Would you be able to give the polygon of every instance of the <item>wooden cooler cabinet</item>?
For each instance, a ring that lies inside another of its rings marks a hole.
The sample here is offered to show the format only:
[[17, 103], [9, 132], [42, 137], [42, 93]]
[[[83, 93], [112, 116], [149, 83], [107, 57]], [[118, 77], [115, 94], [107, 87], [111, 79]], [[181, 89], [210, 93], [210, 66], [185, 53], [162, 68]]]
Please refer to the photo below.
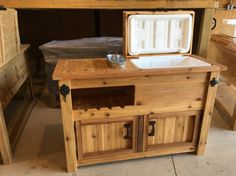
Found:
[[124, 13], [124, 54], [127, 60], [125, 69], [109, 67], [105, 58], [90, 59], [60, 60], [55, 69], [53, 76], [53, 80], [59, 80], [59, 86], [66, 153], [68, 171], [75, 171], [77, 166], [114, 161], [179, 153], [192, 152], [199, 154], [204, 153], [213, 110], [214, 102], [220, 73], [225, 67], [191, 54], [194, 19], [194, 12], [190, 11], [162, 12], [133, 11]]

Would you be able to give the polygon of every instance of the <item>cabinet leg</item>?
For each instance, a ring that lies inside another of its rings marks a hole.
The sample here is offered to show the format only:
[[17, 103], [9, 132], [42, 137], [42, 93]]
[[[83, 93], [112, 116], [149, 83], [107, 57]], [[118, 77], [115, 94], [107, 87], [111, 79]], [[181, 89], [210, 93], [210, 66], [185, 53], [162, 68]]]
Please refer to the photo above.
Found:
[[11, 164], [12, 162], [12, 153], [11, 149], [8, 135], [6, 126], [4, 117], [1, 102], [0, 105], [0, 153], [4, 164]]
[[[69, 172], [75, 172], [77, 169], [77, 164], [76, 149], [75, 138], [74, 123], [72, 115], [72, 107], [71, 94], [71, 90], [67, 96], [66, 94], [66, 98], [61, 95], [60, 96], [61, 107], [62, 113], [62, 119], [64, 135], [65, 149], [66, 154], [67, 170]], [[66, 85], [70, 88], [70, 81], [60, 81], [59, 83], [59, 87], [65, 84]]]
[[[207, 141], [209, 129], [210, 128], [211, 120], [213, 112], [215, 99], [216, 96], [217, 86], [211, 87], [211, 86], [209, 83], [208, 90], [206, 99], [206, 103], [203, 115], [202, 124], [202, 126], [200, 132], [199, 145], [198, 143], [197, 155], [202, 155], [204, 154]], [[219, 79], [219, 72], [212, 72], [210, 76], [210, 78], [209, 82], [214, 78]]]

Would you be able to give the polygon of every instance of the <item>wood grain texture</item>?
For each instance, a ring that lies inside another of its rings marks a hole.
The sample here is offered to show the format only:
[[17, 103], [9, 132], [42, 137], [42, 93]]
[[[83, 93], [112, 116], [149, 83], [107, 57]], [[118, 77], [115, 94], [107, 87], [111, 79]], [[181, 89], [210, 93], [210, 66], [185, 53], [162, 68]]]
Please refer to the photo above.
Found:
[[209, 59], [217, 62], [223, 64], [229, 68], [226, 72], [222, 72], [221, 80], [223, 84], [219, 86], [218, 94], [217, 95], [216, 100], [216, 104], [221, 113], [222, 113], [227, 117], [227, 121], [229, 121], [229, 123], [233, 130], [236, 130], [235, 128], [236, 124], [235, 109], [235, 99], [236, 77], [236, 72], [235, 68], [236, 64], [236, 42], [235, 38], [234, 38], [219, 34], [214, 34], [211, 38], [209, 49], [208, 56]]
[[110, 123], [89, 125], [85, 125], [81, 127], [82, 133], [83, 153], [87, 153], [100, 152], [114, 150], [127, 149], [131, 147], [130, 142], [131, 142], [128, 138], [128, 140], [124, 139], [124, 135], [125, 136], [127, 132], [123, 126], [129, 122], [117, 122], [115, 123]]
[[[78, 152], [79, 156], [81, 155], [83, 160], [86, 159], [101, 156], [105, 156], [110, 153], [114, 153], [121, 154], [125, 152], [131, 153], [136, 151], [137, 139], [136, 140], [137, 132], [137, 121], [135, 116], [125, 117], [108, 119], [86, 120], [78, 121], [76, 122], [77, 140]], [[81, 133], [81, 137], [77, 134]], [[128, 128], [126, 125], [129, 125], [129, 130]], [[124, 138], [127, 136], [129, 138]]]
[[[67, 168], [68, 173], [69, 172], [73, 172], [77, 170], [76, 143], [75, 144], [76, 137], [75, 139], [74, 123], [72, 117], [72, 110], [71, 93], [68, 95], [67, 96], [66, 101], [64, 101], [64, 97], [61, 95], [60, 94], [60, 98], [62, 113], [62, 118], [64, 137], [66, 154]], [[70, 87], [70, 81], [64, 81], [66, 82], [60, 81], [58, 86], [62, 86], [64, 84]]]
[[22, 45], [21, 48], [20, 54], [19, 54], [16, 56], [9, 62], [2, 67], [0, 69], [0, 97], [3, 109], [7, 106], [15, 94], [29, 75], [28, 67], [26, 59], [26, 55], [25, 51], [29, 48], [29, 45]]
[[[206, 98], [206, 102], [203, 115], [202, 123], [199, 136], [199, 143], [197, 151], [197, 154], [200, 155], [204, 154], [205, 149], [207, 142], [208, 134], [211, 122], [211, 118], [212, 118], [214, 104], [216, 95], [217, 87], [218, 87], [217, 85], [213, 87], [209, 84], [208, 89], [208, 90]], [[210, 78], [208, 79], [212, 80], [214, 78], [218, 80], [219, 80], [219, 72], [212, 72]]]
[[[105, 58], [102, 58], [98, 59], [65, 59], [59, 60], [54, 71], [53, 75], [53, 79], [56, 80], [68, 80], [66, 79], [75, 80], [89, 79], [108, 78], [119, 78], [139, 76], [152, 75], [168, 74], [181, 73], [188, 73], [217, 71], [221, 71], [219, 66], [214, 64], [215, 63], [211, 63], [212, 65], [211, 66], [199, 67], [190, 68], [186, 67], [180, 68], [173, 68], [151, 69], [139, 69], [134, 66], [129, 60], [127, 60], [126, 67], [125, 69], [113, 68], [109, 67], [107, 63]], [[197, 56], [193, 56], [191, 57], [195, 57]]]
[[199, 115], [196, 110], [192, 112], [188, 112], [170, 113], [168, 116], [168, 113], [164, 114], [157, 114], [149, 115], [149, 121], [155, 121], [156, 123], [154, 136], [148, 136], [148, 146], [164, 144], [173, 144], [189, 142], [192, 143], [197, 142], [193, 140], [197, 134], [193, 132], [198, 129], [200, 127], [198, 121]]
[[181, 153], [185, 153], [194, 152], [196, 147], [192, 144], [187, 144], [183, 143], [185, 144], [180, 144], [170, 145], [160, 146], [159, 145], [158, 150], [155, 148], [149, 151], [137, 153], [128, 153], [126, 152], [117, 154], [116, 152], [107, 154], [106, 156], [102, 155], [102, 156], [93, 157], [80, 161], [78, 161], [78, 166], [82, 166], [87, 165], [102, 163], [126, 160], [131, 159], [143, 158], [150, 157], [158, 156]]
[[11, 149], [8, 135], [6, 126], [1, 103], [0, 101], [0, 153], [4, 164], [11, 164], [12, 162], [12, 153]]
[[220, 48], [227, 50], [231, 52], [236, 53], [236, 38], [231, 37], [221, 34], [215, 34], [211, 36], [211, 43], [215, 45]]
[[[26, 51], [29, 47], [29, 45], [22, 45], [20, 53], [3, 66], [0, 69], [0, 89], [1, 119], [0, 132], [1, 140], [1, 144], [0, 148], [4, 164], [10, 163], [12, 161], [11, 150], [13, 150], [27, 120], [35, 102], [31, 85], [30, 80], [30, 74], [28, 68]], [[21, 107], [15, 112], [14, 117], [8, 125], [6, 130], [5, 121], [3, 116], [3, 112], [12, 99], [16, 94], [22, 86], [25, 81], [28, 86], [26, 88], [29, 93], [30, 103], [26, 97], [27, 101], [23, 102]]]
[[[72, 122], [76, 123], [80, 121], [78, 128], [81, 128], [81, 137], [77, 137], [78, 149], [83, 148], [82, 157], [77, 158], [79, 166], [82, 165], [127, 159], [132, 158], [146, 157], [158, 155], [185, 152], [194, 152], [198, 146], [203, 145], [196, 142], [199, 136], [199, 129], [202, 124], [205, 134], [209, 127], [209, 116], [206, 116], [206, 110], [210, 111], [214, 103], [214, 95], [209, 95], [209, 82], [212, 78], [211, 71], [218, 75], [220, 71], [226, 68], [211, 61], [211, 66], [203, 68], [158, 69], [148, 70], [139, 70], [128, 61], [127, 69], [123, 70], [109, 68], [104, 59], [87, 59], [83, 60], [60, 60], [54, 73], [54, 79], [67, 80], [66, 82], [70, 82], [71, 93], [69, 97], [71, 103], [66, 112]], [[131, 143], [132, 147], [123, 141], [124, 132], [122, 129], [127, 121], [133, 123], [132, 128], [133, 134]], [[148, 138], [149, 124], [149, 118], [156, 121], [155, 132], [156, 136], [153, 138]], [[119, 104], [115, 103], [117, 95], [132, 100], [131, 103], [123, 103]], [[92, 95], [92, 99], [84, 102], [82, 94]], [[126, 96], [118, 89], [129, 89], [132, 88]], [[84, 109], [80, 103], [78, 106], [72, 106], [72, 102], [81, 102], [86, 105]], [[136, 119], [131, 117], [143, 117], [143, 122]], [[204, 111], [205, 117], [200, 116], [200, 111]], [[207, 137], [204, 133], [202, 140], [206, 141]], [[111, 92], [111, 96], [107, 96], [104, 92]], [[202, 118], [206, 120], [204, 123], [199, 123]], [[204, 60], [202, 57], [195, 56], [197, 59]], [[81, 150], [77, 155], [81, 157]], [[101, 92], [97, 95], [93, 92]], [[111, 88], [116, 87], [116, 89]]]
[[116, 0], [69, 0], [71, 1], [63, 0], [10, 0], [12, 1], [6, 0], [0, 0], [0, 4], [4, 5], [5, 7], [18, 8], [47, 8], [45, 9], [52, 8], [63, 8], [63, 9], [67, 8], [94, 9], [144, 9], [167, 8], [165, 7], [172, 8], [213, 8], [215, 5], [213, 0], [176, 0], [172, 1], [164, 0], [148, 0], [148, 4], [146, 0], [130, 0], [124, 1], [120, 0], [114, 1]]
[[236, 92], [234, 88], [234, 87], [231, 86], [226, 84], [221, 84], [223, 85], [219, 85], [217, 93], [216, 102], [216, 106], [221, 113], [222, 114], [223, 114], [225, 118], [226, 116], [226, 120], [230, 125], [232, 129], [232, 130], [236, 130]]
[[17, 11], [12, 9], [8, 9], [5, 11], [0, 11], [0, 67], [7, 63], [17, 55], [20, 51], [20, 41], [18, 28], [18, 24]]
[[209, 41], [211, 34], [211, 26], [213, 17], [214, 9], [204, 9], [203, 15], [201, 21], [201, 25], [199, 39], [197, 53], [199, 56], [207, 58], [207, 53], [209, 42]]

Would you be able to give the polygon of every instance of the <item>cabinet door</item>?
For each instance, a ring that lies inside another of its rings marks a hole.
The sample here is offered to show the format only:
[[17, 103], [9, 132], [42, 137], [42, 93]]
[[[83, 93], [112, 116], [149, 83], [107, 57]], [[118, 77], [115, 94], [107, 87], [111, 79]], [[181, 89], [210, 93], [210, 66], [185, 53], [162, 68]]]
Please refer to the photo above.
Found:
[[144, 134], [144, 150], [148, 151], [149, 150], [155, 149], [168, 146], [170, 147], [177, 146], [175, 147], [184, 146], [186, 143], [186, 147], [187, 146], [193, 145], [192, 146], [196, 145], [196, 142], [200, 124], [200, 112], [195, 111], [193, 112], [169, 113], [161, 114], [155, 114], [147, 116], [144, 126], [145, 131]]
[[93, 121], [86, 121], [76, 122], [77, 138], [78, 151], [79, 155], [79, 159], [84, 159], [97, 156], [105, 156], [116, 153], [117, 154], [134, 152], [136, 149], [136, 117], [120, 117], [122, 118], [109, 119], [104, 120], [104, 119]]

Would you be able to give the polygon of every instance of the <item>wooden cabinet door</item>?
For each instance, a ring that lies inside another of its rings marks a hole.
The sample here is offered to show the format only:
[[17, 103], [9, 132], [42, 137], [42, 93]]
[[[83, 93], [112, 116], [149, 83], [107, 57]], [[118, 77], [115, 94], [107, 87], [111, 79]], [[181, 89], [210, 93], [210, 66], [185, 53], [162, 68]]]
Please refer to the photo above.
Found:
[[195, 111], [193, 112], [167, 113], [161, 114], [154, 114], [150, 115], [145, 118], [144, 129], [144, 149], [145, 151], [154, 150], [165, 147], [195, 146], [196, 144], [199, 129], [200, 123], [200, 112]]
[[121, 118], [107, 119], [82, 121], [76, 122], [77, 138], [78, 154], [79, 159], [84, 159], [93, 158], [97, 156], [105, 156], [115, 154], [130, 153], [135, 152], [136, 148], [136, 117], [119, 117]]

